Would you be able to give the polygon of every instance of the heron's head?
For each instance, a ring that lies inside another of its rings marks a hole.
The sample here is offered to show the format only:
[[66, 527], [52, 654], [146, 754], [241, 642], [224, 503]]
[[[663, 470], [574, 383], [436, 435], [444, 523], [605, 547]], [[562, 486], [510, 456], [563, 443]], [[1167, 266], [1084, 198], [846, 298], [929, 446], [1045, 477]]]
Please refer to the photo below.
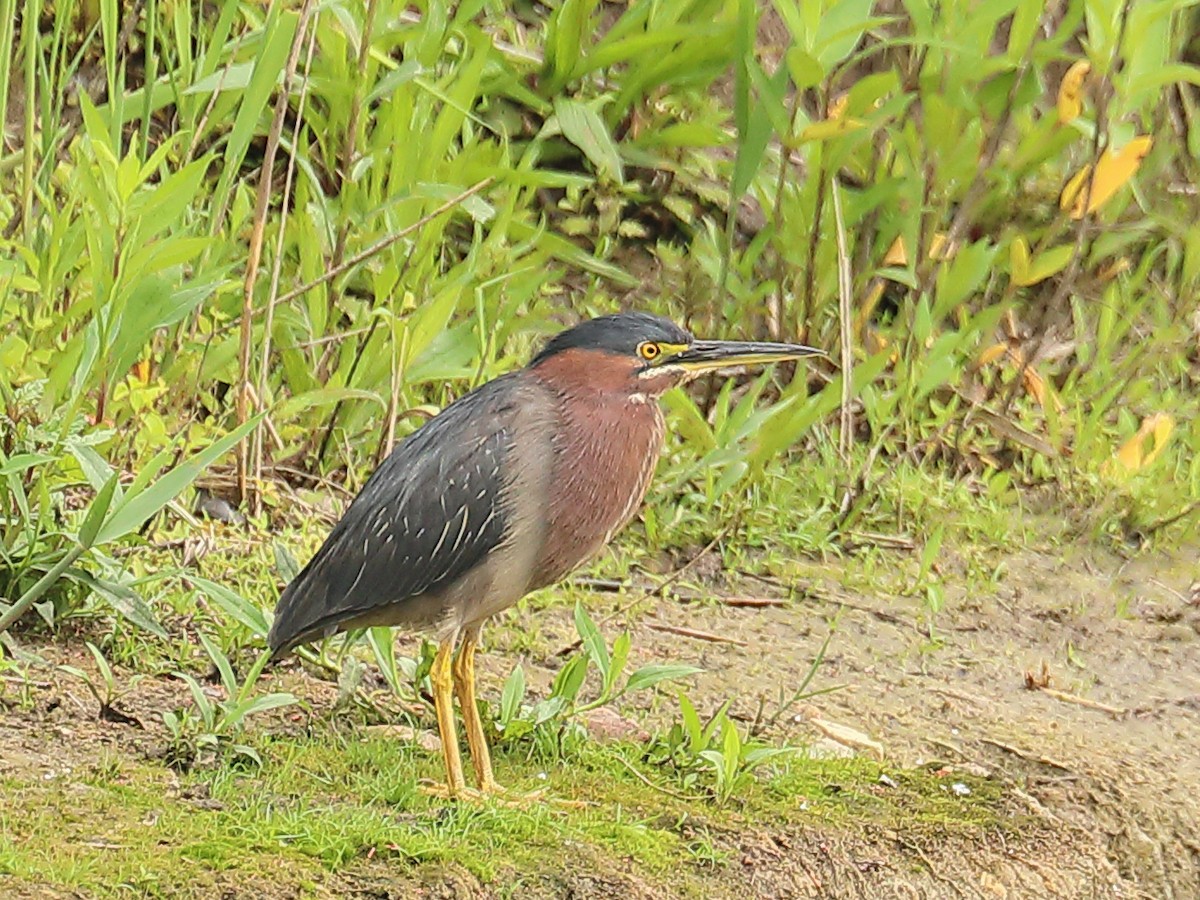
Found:
[[825, 355], [822, 350], [799, 344], [698, 339], [666, 318], [645, 313], [627, 312], [588, 320], [556, 335], [529, 365], [544, 376], [626, 391], [632, 396], [655, 397], [706, 372]]

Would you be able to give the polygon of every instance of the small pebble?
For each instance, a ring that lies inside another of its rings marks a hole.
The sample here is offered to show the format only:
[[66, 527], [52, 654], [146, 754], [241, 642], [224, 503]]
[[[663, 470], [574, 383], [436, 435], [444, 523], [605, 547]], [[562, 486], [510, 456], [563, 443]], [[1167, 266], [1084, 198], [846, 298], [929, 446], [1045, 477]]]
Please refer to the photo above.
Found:
[[884, 786], [891, 788], [896, 788], [898, 785], [891, 777], [886, 774], [881, 774], [879, 778], [879, 783]]
[[956, 782], [951, 785], [951, 790], [956, 796], [963, 797], [969, 796], [972, 793], [970, 788], [965, 784], [961, 782]]

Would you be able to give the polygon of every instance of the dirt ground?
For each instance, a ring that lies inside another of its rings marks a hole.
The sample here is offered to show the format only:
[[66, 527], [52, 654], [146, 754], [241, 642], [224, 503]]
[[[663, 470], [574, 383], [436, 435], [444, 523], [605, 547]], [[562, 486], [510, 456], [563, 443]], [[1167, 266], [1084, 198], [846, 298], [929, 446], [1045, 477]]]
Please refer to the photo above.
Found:
[[[747, 721], [772, 705], [781, 686], [799, 685], [838, 614], [835, 636], [813, 688], [844, 684], [846, 688], [811, 699], [774, 728], [771, 736], [837, 750], [822, 722], [853, 730], [897, 767], [944, 764], [1000, 780], [1011, 827], [963, 835], [881, 825], [850, 830], [820, 821], [785, 827], [753, 822], [714, 838], [734, 863], [689, 877], [693, 892], [698, 877], [705, 896], [792, 898], [1200, 898], [1200, 555], [1194, 550], [1127, 561], [1088, 549], [1064, 561], [1058, 551], [1010, 556], [998, 588], [976, 594], [950, 589], [935, 626], [942, 643], [932, 644], [918, 598], [847, 592], [831, 566], [791, 579], [796, 599], [786, 605], [750, 609], [713, 601], [657, 600], [632, 620], [635, 664], [673, 659], [705, 668], [689, 692], [695, 700], [717, 703], [740, 684], [732, 712]], [[519, 873], [486, 885], [456, 867], [434, 866], [399, 872], [384, 859], [356, 862], [303, 895], [323, 897], [551, 898], [656, 900], [678, 895], [670, 884], [643, 879], [631, 864], [575, 856], [542, 874]], [[0, 774], [8, 777], [86, 763], [96, 740], [141, 755], [155, 735], [88, 719], [78, 685], [45, 682], [34, 713], [9, 710], [0, 717]], [[512, 661], [504, 651], [526, 616], [535, 617], [549, 647], [572, 637], [569, 609], [519, 612], [492, 631], [483, 690], [493, 690]], [[166, 682], [149, 678], [122, 705], [152, 722]], [[275, 897], [267, 885], [243, 884], [218, 873], [211, 896]], [[722, 585], [725, 595], [781, 596], [780, 586], [747, 579]], [[561, 660], [550, 652], [526, 661], [535, 683], [549, 680]], [[599, 620], [625, 599], [597, 594], [593, 612]], [[721, 636], [717, 642], [657, 630], [665, 624]], [[75, 896], [23, 885], [15, 897]]]
[[[839, 613], [834, 637], [814, 688], [843, 683], [847, 688], [811, 700], [781, 728], [791, 741], [830, 745], [819, 723], [835, 723], [881, 744], [886, 760], [909, 767], [939, 760], [1004, 780], [1015, 813], [1028, 814], [1028, 827], [1017, 842], [995, 835], [923, 847], [887, 830], [850, 837], [821, 833], [788, 834], [772, 865], [750, 867], [745, 886], [730, 887], [729, 896], [744, 896], [748, 886], [764, 897], [1142, 897], [1175, 900], [1200, 897], [1200, 548], [1133, 559], [1070, 547], [1010, 556], [998, 588], [976, 594], [952, 588], [961, 559], [946, 565], [947, 604], [934, 623], [944, 645], [932, 650], [924, 612], [917, 598], [854, 594], [840, 587], [837, 567], [789, 581], [801, 596], [794, 606], [746, 609], [708, 602], [684, 604], [659, 601], [634, 630], [637, 662], [676, 660], [703, 666], [696, 694], [728, 698], [732, 682], [754, 686], [741, 692], [730, 711], [749, 722], [777, 699], [780, 687], [800, 684], [828, 633], [828, 622]], [[709, 642], [660, 632], [656, 624], [684, 627], [739, 642]], [[777, 595], [779, 586], [749, 581], [731, 594]], [[564, 616], [561, 635], [571, 636]]]

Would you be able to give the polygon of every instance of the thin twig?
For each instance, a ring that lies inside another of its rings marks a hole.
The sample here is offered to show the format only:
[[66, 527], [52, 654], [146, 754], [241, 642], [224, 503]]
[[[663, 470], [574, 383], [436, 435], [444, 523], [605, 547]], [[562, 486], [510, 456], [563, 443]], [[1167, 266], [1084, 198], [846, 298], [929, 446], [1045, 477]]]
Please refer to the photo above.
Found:
[[315, 279], [281, 296], [276, 303], [284, 304], [303, 295], [314, 288], [327, 283], [352, 268], [376, 255], [424, 226], [446, 212], [451, 210], [466, 200], [482, 191], [495, 181], [495, 176], [488, 176], [439, 206], [413, 223], [383, 238], [344, 262], [339, 266], [333, 267]]
[[[260, 173], [244, 284], [239, 357], [239, 382], [237, 394], [237, 414], [239, 424], [244, 424], [250, 417], [249, 387], [251, 383], [250, 369], [253, 338], [254, 290], [260, 264], [273, 177], [273, 168], [288, 105], [287, 87], [294, 77], [307, 30], [307, 24], [314, 0], [305, 0], [284, 71], [284, 86], [277, 99], [272, 123], [268, 134]], [[243, 439], [237, 446], [237, 484], [239, 499], [244, 503], [248, 496], [247, 484], [249, 443]]]
[[[830, 190], [834, 215], [838, 266], [840, 344], [841, 354], [841, 395], [839, 452], [844, 463], [848, 464], [853, 435], [852, 381], [853, 365], [851, 293], [852, 289], [851, 276], [844, 221], [839, 188], [835, 178], [831, 178]], [[848, 492], [853, 485], [847, 485]]]
[[[263, 327], [263, 338], [260, 353], [257, 396], [254, 401], [257, 408], [262, 410], [267, 391], [267, 376], [270, 366], [274, 314], [279, 288], [284, 251], [286, 228], [295, 173], [298, 142], [309, 89], [311, 67], [318, 28], [309, 28], [309, 34], [305, 65], [305, 76], [301, 81], [296, 113], [293, 124], [291, 145], [280, 204], [280, 214], [270, 287]], [[253, 482], [257, 487], [262, 481], [263, 446], [262, 429], [268, 421], [264, 417], [263, 426], [255, 427], [252, 437]], [[254, 507], [251, 512], [258, 515], [262, 492], [256, 489], [253, 495]], [[277, 445], [282, 446], [279, 436], [274, 434]], [[284, 94], [289, 90], [285, 81]]]
[[736, 608], [755, 608], [784, 607], [790, 605], [791, 601], [785, 598], [736, 597], [719, 598], [719, 602], [723, 605]]
[[1010, 744], [989, 738], [984, 737], [979, 739], [981, 743], [987, 744], [1024, 760], [1055, 768], [1065, 772], [1073, 771], [1067, 764], [1044, 755], [1030, 753]]
[[749, 643], [743, 640], [696, 629], [662, 623], [651, 622], [645, 624], [649, 629], [660, 632], [712, 643], [724, 643], [744, 647]]
[[642, 774], [625, 759], [618, 755], [617, 758], [628, 770], [632, 774], [644, 784], [654, 790], [676, 799], [683, 801], [692, 801], [690, 797], [670, 790], [655, 784]]
[[1117, 718], [1122, 718], [1130, 711], [1126, 708], [1114, 706], [1044, 686], [1035, 686], [1033, 689], [1050, 697], [1057, 700], [1086, 708], [1104, 712]]

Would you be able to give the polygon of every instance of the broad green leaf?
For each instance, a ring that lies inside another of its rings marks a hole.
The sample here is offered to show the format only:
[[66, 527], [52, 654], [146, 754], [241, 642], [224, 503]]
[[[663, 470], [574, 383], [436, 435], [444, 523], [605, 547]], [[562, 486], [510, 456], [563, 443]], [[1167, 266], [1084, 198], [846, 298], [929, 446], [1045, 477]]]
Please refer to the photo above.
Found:
[[1020, 283], [1030, 285], [1039, 283], [1063, 270], [1069, 263], [1074, 254], [1074, 244], [1065, 244], [1040, 253], [1030, 264], [1026, 281]]
[[[624, 694], [646, 689], [665, 681], [676, 681], [699, 673], [704, 670], [694, 666], [682, 664], [651, 664], [639, 668], [631, 674], [624, 688]], [[681, 700], [681, 705], [687, 701]]]
[[57, 461], [57, 457], [52, 455], [37, 453], [21, 453], [13, 456], [0, 464], [0, 476], [16, 475], [38, 466]]
[[278, 404], [273, 410], [273, 415], [283, 421], [291, 420], [308, 409], [329, 406], [349, 400], [364, 400], [372, 402], [381, 410], [387, 408], [384, 398], [374, 391], [340, 387], [322, 387], [289, 398]]
[[229, 699], [233, 699], [238, 694], [238, 683], [228, 659], [222, 651], [204, 631], [199, 631], [199, 638], [206, 652], [216, 668]]
[[399, 693], [400, 684], [395, 655], [393, 630], [386, 626], [378, 626], [367, 629], [367, 638], [379, 667], [393, 693]]
[[584, 153], [600, 173], [621, 184], [624, 180], [623, 165], [619, 151], [601, 117], [590, 107], [580, 102], [562, 97], [556, 97], [554, 103], [555, 114], [563, 135]]
[[84, 578], [84, 582], [92, 589], [95, 595], [104, 601], [116, 611], [136, 626], [164, 640], [168, 638], [167, 633], [158, 622], [149, 605], [140, 595], [129, 586], [99, 578]]
[[254, 136], [260, 132], [262, 117], [285, 69], [288, 56], [298, 23], [298, 15], [294, 12], [284, 11], [281, 4], [272, 4], [269, 8], [261, 49], [255, 58], [253, 71], [248, 84], [244, 91], [226, 144], [223, 169], [215, 194], [221, 198], [228, 192]]
[[824, 79], [825, 73], [824, 68], [818, 60], [799, 46], [794, 46], [786, 53], [786, 62], [792, 79], [797, 88], [804, 89], [815, 87]]
[[524, 671], [522, 665], [517, 665], [506, 681], [502, 691], [500, 709], [500, 722], [506, 724], [513, 721], [519, 713], [521, 704], [525, 695], [526, 688]]
[[299, 701], [292, 693], [271, 693], [250, 698], [235, 705], [223, 716], [221, 723], [224, 730], [235, 731], [239, 729], [246, 718], [252, 715], [287, 706], [293, 705]]
[[241, 425], [203, 451], [196, 454], [187, 461], [174, 468], [140, 493], [126, 492], [124, 500], [102, 527], [96, 538], [96, 544], [100, 546], [135, 532], [150, 518], [186, 489], [214, 462], [231, 449], [257, 426], [263, 417], [259, 414]]
[[619, 634], [614, 641], [611, 653], [611, 660], [609, 669], [606, 675], [603, 691], [604, 696], [610, 695], [624, 670], [631, 647], [631, 639], [629, 633], [626, 631]]
[[228, 66], [204, 78], [198, 80], [183, 91], [184, 96], [198, 94], [208, 95], [216, 91], [236, 91], [245, 89], [250, 83], [255, 66], [254, 62], [244, 62]]
[[567, 704], [574, 703], [585, 680], [590, 660], [587, 655], [575, 655], [569, 659], [556, 676], [551, 689], [551, 696], [560, 698]]
[[1030, 250], [1028, 244], [1022, 236], [1016, 236], [1010, 244], [1010, 278], [1015, 285], [1022, 286], [1029, 284], [1028, 278], [1030, 269]]
[[819, 28], [813, 42], [814, 54], [820, 65], [826, 69], [841, 60], [854, 49], [866, 28], [879, 22], [869, 18], [875, 0], [840, 0], [822, 12]]
[[581, 602], [577, 602], [575, 607], [574, 616], [576, 627], [584, 649], [590, 659], [596, 666], [604, 683], [608, 681], [610, 666], [610, 659], [608, 649], [604, 640], [597, 627], [584, 608]]
[[80, 528], [77, 539], [80, 545], [89, 549], [93, 544], [111, 504], [120, 479], [120, 473], [113, 472], [106, 483], [98, 492], [89, 507], [85, 518]]
[[219, 606], [234, 619], [246, 627], [259, 638], [265, 639], [269, 630], [267, 619], [261, 608], [227, 587], [200, 576], [189, 573], [187, 579], [194, 587]]

